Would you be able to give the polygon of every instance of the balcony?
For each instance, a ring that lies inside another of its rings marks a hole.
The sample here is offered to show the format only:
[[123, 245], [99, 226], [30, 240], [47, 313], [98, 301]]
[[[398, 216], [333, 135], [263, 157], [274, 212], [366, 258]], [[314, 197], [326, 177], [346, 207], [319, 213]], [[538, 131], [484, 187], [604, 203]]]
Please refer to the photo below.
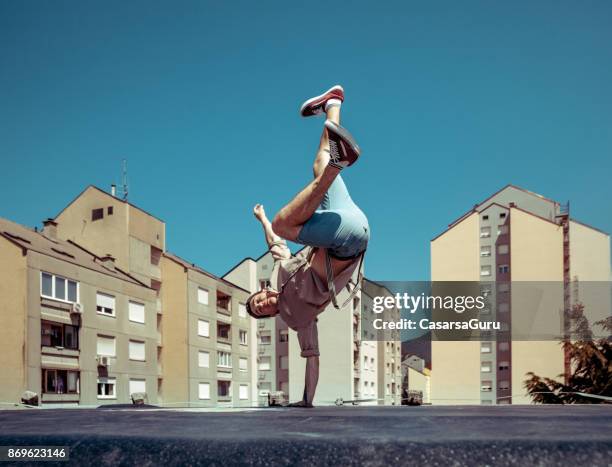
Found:
[[217, 295], [216, 302], [217, 312], [223, 314], [227, 316], [231, 316], [231, 296], [220, 291], [217, 291]]
[[156, 301], [156, 310], [158, 314], [162, 314], [162, 303], [161, 299], [158, 298]]

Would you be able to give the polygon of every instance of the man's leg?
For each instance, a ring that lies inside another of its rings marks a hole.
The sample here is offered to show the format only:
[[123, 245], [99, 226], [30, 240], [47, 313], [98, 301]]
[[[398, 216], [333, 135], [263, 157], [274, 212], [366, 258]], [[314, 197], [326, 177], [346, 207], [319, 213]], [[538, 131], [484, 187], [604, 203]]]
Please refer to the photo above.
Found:
[[[314, 173], [314, 180], [307, 185], [297, 196], [277, 213], [272, 224], [273, 229], [276, 234], [288, 240], [295, 241], [304, 223], [312, 216], [323, 200], [329, 188], [339, 173], [339, 169], [328, 165], [330, 159], [328, 130], [323, 128], [319, 147], [313, 167]], [[327, 118], [338, 125], [340, 121], [340, 106], [332, 106], [327, 109]]]

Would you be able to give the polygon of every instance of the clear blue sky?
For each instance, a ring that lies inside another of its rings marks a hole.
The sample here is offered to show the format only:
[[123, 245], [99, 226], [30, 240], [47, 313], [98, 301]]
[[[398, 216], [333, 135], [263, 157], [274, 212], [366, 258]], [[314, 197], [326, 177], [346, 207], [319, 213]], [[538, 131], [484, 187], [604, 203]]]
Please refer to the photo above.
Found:
[[132, 1], [83, 2], [0, 1], [0, 182], [1, 216], [31, 226], [56, 213], [90, 183], [105, 188], [120, 180], [121, 158], [129, 159], [130, 201], [167, 221], [168, 249], [220, 275], [245, 256], [258, 256], [264, 249], [263, 237], [250, 212], [254, 202], [262, 202], [271, 215], [308, 181], [322, 120], [298, 118], [300, 101], [338, 82], [347, 90], [342, 121], [357, 138], [364, 152], [358, 164], [346, 171], [345, 178], [355, 200], [369, 216], [373, 235], [365, 273], [376, 280], [416, 280], [429, 278], [429, 243], [450, 221], [509, 182], [563, 202], [570, 199], [575, 218], [612, 232], [612, 2], [564, 1], [313, 2]]

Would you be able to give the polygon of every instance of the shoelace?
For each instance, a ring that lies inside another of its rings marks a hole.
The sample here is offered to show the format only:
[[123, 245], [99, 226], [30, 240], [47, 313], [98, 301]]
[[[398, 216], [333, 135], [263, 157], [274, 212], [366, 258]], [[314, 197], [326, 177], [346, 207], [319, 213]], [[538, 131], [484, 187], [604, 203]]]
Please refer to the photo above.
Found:
[[336, 163], [336, 164], [340, 162], [340, 156], [338, 146], [336, 142], [330, 139], [329, 141], [330, 151], [330, 157], [332, 162]]

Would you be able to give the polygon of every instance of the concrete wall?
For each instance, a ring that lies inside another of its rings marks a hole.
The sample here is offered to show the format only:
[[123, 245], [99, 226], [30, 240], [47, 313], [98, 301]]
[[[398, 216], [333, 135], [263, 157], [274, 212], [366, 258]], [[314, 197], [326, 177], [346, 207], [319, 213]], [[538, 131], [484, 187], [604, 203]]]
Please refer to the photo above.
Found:
[[516, 206], [552, 221], [554, 221], [558, 208], [558, 204], [551, 200], [549, 200], [538, 194], [526, 191], [513, 186], [508, 186], [490, 198], [486, 200], [478, 206], [478, 210], [480, 211], [491, 203], [495, 202], [504, 206], [509, 206], [510, 203], [515, 203]]
[[[517, 209], [511, 209], [510, 221], [511, 245], [511, 274], [513, 283], [524, 281], [552, 281], [563, 283], [563, 234], [562, 227]], [[526, 373], [532, 371], [537, 374], [555, 379], [564, 369], [563, 365], [564, 359], [560, 344], [556, 340], [536, 341], [520, 341], [513, 339], [511, 344], [512, 354], [511, 373], [512, 395], [512, 404], [531, 403], [523, 387]], [[558, 293], [561, 288], [544, 288], [538, 300], [539, 308], [536, 319], [560, 323], [560, 313], [563, 308], [563, 295]], [[534, 306], [535, 300], [513, 287], [511, 293], [513, 321], [523, 318], [518, 312]]]
[[164, 403], [170, 403], [183, 402], [189, 400], [189, 379], [188, 364], [189, 360], [188, 347], [188, 298], [186, 272], [182, 266], [164, 256], [161, 260], [161, 267], [164, 280], [160, 295], [162, 303], [162, 349], [161, 356], [162, 384], [162, 399]]
[[[480, 342], [437, 341], [433, 340], [432, 345], [431, 402], [436, 405], [457, 404], [478, 404], [480, 400]], [[479, 213], [474, 213], [431, 242], [431, 281], [480, 281], [479, 245], [480, 244]]]
[[[129, 244], [127, 240], [129, 219], [128, 212], [128, 205], [92, 187], [89, 187], [78, 197], [55, 219], [58, 223], [57, 232], [59, 238], [72, 240], [100, 256], [110, 253], [116, 258], [116, 264], [124, 270], [129, 271]], [[102, 208], [104, 212], [104, 218], [92, 222], [92, 210]], [[113, 215], [108, 215], [108, 207], [113, 207]]]
[[[353, 397], [353, 343], [352, 312], [351, 303], [338, 311], [331, 305], [318, 317], [318, 330], [320, 355], [320, 375], [314, 403], [316, 405], [331, 405], [338, 397], [350, 401]], [[289, 330], [289, 390], [292, 400], [301, 400], [304, 388], [305, 359], [300, 356], [300, 350], [295, 331]], [[338, 297], [339, 305], [346, 299], [348, 295], [345, 289]]]
[[0, 237], [0, 296], [0, 319], [2, 323], [0, 327], [0, 367], [2, 371], [0, 375], [0, 402], [18, 402], [25, 389], [39, 392], [38, 386], [31, 386], [26, 378], [27, 356], [26, 313], [27, 299], [26, 292], [27, 274], [27, 261], [21, 249], [3, 237]]

